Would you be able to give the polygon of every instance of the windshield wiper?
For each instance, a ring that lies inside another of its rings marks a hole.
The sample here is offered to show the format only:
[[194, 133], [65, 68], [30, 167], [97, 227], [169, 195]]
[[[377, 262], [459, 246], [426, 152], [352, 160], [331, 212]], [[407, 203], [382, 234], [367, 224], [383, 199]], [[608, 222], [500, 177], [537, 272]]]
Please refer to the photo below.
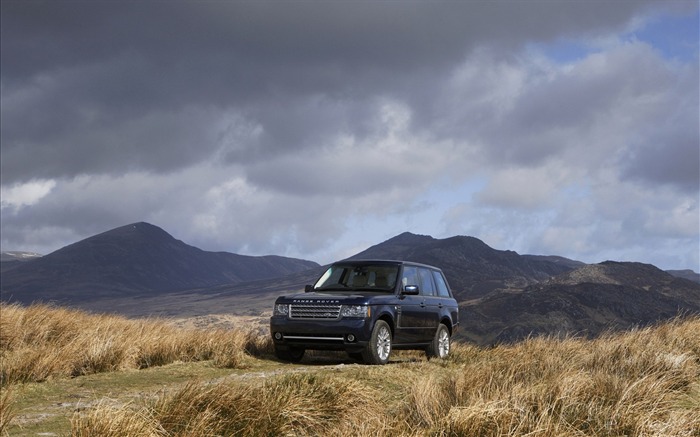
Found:
[[390, 292], [392, 289], [384, 287], [356, 287], [358, 288], [353, 288], [353, 290], [358, 291], [362, 291], [381, 292]]

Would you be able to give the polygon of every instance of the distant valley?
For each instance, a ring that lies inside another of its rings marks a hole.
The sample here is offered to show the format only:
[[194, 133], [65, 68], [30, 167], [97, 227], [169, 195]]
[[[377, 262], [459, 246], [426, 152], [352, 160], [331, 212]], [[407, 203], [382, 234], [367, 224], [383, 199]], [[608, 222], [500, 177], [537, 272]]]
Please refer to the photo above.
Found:
[[[480, 344], [517, 341], [530, 335], [572, 335], [595, 336], [603, 332], [647, 325], [681, 315], [700, 313], [700, 275], [689, 270], [665, 272], [651, 265], [631, 262], [607, 262], [591, 265], [556, 256], [519, 255], [515, 252], [492, 249], [479, 239], [463, 236], [439, 239], [428, 236], [403, 233], [354, 255], [356, 259], [401, 259], [436, 265], [443, 269], [460, 304], [461, 324], [457, 337]], [[114, 229], [75, 243], [42, 257], [17, 253], [3, 254], [1, 296], [3, 301], [20, 303], [47, 302], [99, 312], [114, 312], [133, 317], [162, 316], [177, 318], [221, 314], [261, 316], [269, 312], [276, 296], [301, 289], [322, 274], [323, 267], [312, 261], [276, 256], [251, 257], [224, 252], [207, 252], [177, 240], [161, 228], [141, 222]]]

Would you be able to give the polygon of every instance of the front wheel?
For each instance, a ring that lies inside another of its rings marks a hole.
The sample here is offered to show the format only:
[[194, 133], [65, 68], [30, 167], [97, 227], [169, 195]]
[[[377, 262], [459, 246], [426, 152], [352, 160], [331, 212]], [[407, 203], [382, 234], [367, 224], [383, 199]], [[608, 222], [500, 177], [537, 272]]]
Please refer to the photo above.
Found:
[[432, 341], [426, 350], [426, 354], [428, 358], [436, 357], [442, 359], [446, 358], [449, 355], [451, 344], [450, 334], [448, 328], [444, 324], [440, 324]]
[[362, 353], [363, 361], [368, 364], [377, 364], [382, 365], [388, 363], [392, 348], [392, 334], [389, 326], [384, 320], [377, 320], [373, 329], [370, 340], [366, 348]]

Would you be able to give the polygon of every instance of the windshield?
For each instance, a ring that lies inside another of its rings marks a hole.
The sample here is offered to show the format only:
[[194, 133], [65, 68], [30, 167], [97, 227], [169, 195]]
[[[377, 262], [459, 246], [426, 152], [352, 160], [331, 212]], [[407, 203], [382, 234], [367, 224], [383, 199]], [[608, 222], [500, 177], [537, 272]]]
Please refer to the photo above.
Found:
[[398, 265], [376, 264], [366, 264], [362, 265], [354, 264], [349, 265], [335, 264], [330, 267], [321, 277], [314, 286], [314, 290], [329, 291], [344, 291], [351, 290], [374, 291], [393, 291], [397, 279], [399, 267]]

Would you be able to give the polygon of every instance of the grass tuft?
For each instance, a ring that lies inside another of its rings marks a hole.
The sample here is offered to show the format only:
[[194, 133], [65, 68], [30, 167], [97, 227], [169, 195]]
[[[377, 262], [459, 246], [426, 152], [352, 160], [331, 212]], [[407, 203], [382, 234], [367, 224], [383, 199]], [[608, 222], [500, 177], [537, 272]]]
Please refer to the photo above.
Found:
[[77, 413], [72, 422], [74, 436], [101, 435], [102, 430], [129, 429], [140, 432], [132, 435], [163, 435], [175, 437], [224, 435], [257, 436], [297, 435], [302, 436], [331, 435], [362, 435], [370, 425], [374, 430], [381, 429], [383, 410], [377, 400], [378, 396], [362, 384], [335, 377], [310, 374], [279, 375], [260, 385], [250, 383], [232, 382], [213, 384], [191, 382], [175, 392], [163, 396], [147, 408], [135, 409], [132, 405], [119, 408], [97, 408], [86, 415]]
[[263, 353], [271, 348], [266, 341], [257, 339], [258, 334], [250, 332], [222, 330], [185, 329], [173, 327], [165, 320], [129, 320], [118, 316], [89, 314], [85, 312], [44, 305], [23, 306], [0, 304], [0, 333], [0, 386], [12, 383], [40, 382], [57, 377], [72, 377], [128, 369], [140, 369], [163, 365], [179, 361], [214, 360], [214, 365], [227, 368], [243, 368], [249, 353]]
[[15, 416], [13, 387], [0, 387], [0, 435], [6, 435], [10, 423]]

